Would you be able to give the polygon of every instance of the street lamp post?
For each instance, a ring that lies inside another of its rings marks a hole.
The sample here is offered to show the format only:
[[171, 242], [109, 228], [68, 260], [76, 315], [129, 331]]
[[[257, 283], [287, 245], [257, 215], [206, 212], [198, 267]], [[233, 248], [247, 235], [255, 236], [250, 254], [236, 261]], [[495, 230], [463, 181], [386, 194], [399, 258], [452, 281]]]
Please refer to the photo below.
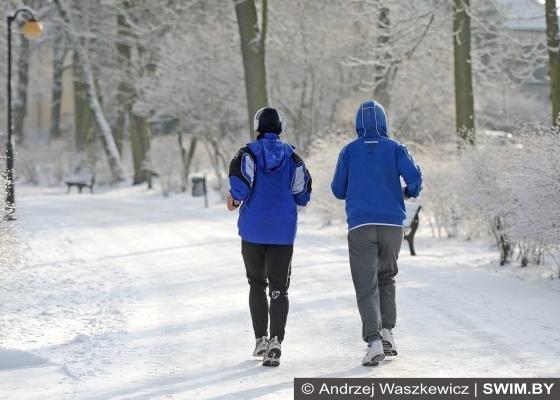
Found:
[[36, 39], [40, 37], [43, 29], [41, 23], [35, 18], [35, 14], [33, 10], [27, 7], [22, 7], [7, 15], [7, 42], [8, 52], [7, 61], [8, 65], [7, 80], [7, 131], [6, 154], [6, 195], [5, 214], [4, 219], [11, 220], [15, 219], [15, 193], [14, 170], [14, 157], [12, 139], [13, 124], [12, 119], [12, 84], [11, 80], [12, 76], [12, 32], [11, 25], [17, 18], [19, 14], [26, 15], [27, 18], [21, 30], [28, 39]]

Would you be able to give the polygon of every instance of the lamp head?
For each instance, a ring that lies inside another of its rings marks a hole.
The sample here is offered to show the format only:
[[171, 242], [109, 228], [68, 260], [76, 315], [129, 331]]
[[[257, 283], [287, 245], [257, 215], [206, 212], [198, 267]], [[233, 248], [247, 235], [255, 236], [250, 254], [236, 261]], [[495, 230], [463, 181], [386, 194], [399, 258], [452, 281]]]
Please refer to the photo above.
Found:
[[41, 37], [43, 32], [43, 26], [41, 22], [35, 19], [30, 19], [23, 24], [22, 31], [26, 38], [32, 40], [37, 39]]

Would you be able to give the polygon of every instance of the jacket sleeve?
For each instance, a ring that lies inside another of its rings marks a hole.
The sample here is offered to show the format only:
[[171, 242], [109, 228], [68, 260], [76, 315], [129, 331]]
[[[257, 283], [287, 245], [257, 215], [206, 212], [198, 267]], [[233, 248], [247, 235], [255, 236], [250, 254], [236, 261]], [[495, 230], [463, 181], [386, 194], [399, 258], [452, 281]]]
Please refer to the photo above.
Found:
[[344, 147], [340, 152], [333, 179], [331, 185], [332, 192], [336, 198], [341, 199], [341, 200], [346, 199], [347, 190], [348, 182], [348, 164], [347, 147]]
[[255, 162], [254, 157], [248, 148], [246, 147], [239, 150], [231, 161], [229, 169], [229, 173], [230, 193], [233, 198], [238, 201], [246, 201], [252, 189], [255, 176]]
[[306, 206], [310, 200], [311, 195], [312, 191], [312, 178], [303, 161], [300, 156], [293, 152], [293, 159], [295, 163], [295, 170], [293, 179], [292, 184], [292, 193], [295, 201], [298, 206]]
[[422, 189], [423, 178], [420, 166], [416, 164], [412, 157], [405, 146], [399, 145], [397, 149], [397, 168], [399, 173], [403, 178], [406, 185], [404, 192], [405, 196], [414, 198], [418, 197]]

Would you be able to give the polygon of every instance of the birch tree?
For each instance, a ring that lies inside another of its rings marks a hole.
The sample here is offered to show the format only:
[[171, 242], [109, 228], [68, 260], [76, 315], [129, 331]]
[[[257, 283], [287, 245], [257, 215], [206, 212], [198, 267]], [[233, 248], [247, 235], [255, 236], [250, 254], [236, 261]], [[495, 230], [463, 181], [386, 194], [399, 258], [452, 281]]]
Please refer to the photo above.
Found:
[[132, 47], [135, 43], [127, 18], [125, 13], [130, 12], [131, 5], [129, 1], [123, 1], [123, 11], [117, 15], [118, 33], [118, 38], [116, 43], [116, 47], [119, 60], [120, 71], [120, 80], [117, 97], [118, 103], [117, 105], [118, 109], [115, 129], [117, 146], [122, 150], [126, 122], [128, 121], [129, 134], [133, 161], [133, 184], [140, 184], [146, 182], [149, 178], [146, 173], [146, 160], [149, 149], [150, 137], [149, 127], [143, 117], [132, 114], [132, 108], [137, 96], [133, 83], [131, 81], [133, 74], [131, 55]]
[[87, 50], [83, 47], [72, 21], [67, 7], [62, 0], [54, 0], [60, 15], [68, 30], [68, 37], [74, 51], [81, 66], [81, 71], [83, 75], [87, 98], [88, 103], [101, 134], [103, 145], [114, 181], [121, 181], [125, 179], [125, 173], [120, 154], [116, 145], [111, 127], [106, 118], [100, 103], [97, 91], [92, 67]]

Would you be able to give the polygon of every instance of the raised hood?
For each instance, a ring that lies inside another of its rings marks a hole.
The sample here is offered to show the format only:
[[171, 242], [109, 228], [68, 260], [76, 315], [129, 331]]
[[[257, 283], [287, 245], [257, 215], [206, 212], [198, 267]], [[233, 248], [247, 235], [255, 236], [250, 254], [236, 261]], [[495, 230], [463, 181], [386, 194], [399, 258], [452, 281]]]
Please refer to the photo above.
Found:
[[374, 100], [368, 100], [361, 104], [356, 114], [356, 119], [355, 123], [357, 135], [360, 137], [388, 137], [386, 114], [382, 105]]
[[289, 160], [293, 153], [293, 149], [289, 144], [282, 142], [277, 134], [273, 133], [266, 133], [261, 135], [261, 138], [255, 142], [249, 143], [248, 146], [255, 155], [257, 159], [257, 163], [267, 174], [274, 174]]

